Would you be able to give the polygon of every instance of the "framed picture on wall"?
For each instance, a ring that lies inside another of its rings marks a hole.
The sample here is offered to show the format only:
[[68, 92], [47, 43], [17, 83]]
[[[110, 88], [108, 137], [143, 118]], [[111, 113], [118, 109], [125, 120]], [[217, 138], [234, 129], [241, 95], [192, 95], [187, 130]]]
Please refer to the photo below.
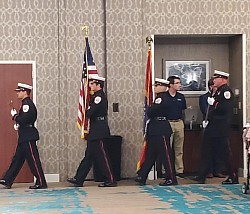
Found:
[[209, 61], [183, 61], [175, 60], [177, 61], [170, 60], [172, 61], [166, 61], [166, 79], [170, 76], [176, 76], [180, 77], [182, 87], [180, 92], [184, 94], [204, 94], [208, 89], [207, 82], [209, 78]]

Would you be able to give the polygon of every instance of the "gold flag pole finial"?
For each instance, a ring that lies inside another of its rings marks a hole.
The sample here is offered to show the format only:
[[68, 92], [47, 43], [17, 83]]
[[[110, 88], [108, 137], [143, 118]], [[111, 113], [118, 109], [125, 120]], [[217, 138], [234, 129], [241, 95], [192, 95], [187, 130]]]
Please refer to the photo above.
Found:
[[149, 49], [151, 49], [151, 44], [153, 41], [153, 39], [149, 36], [147, 37], [146, 38], [146, 42], [148, 46]]
[[82, 32], [83, 30], [84, 36], [86, 36], [87, 37], [89, 33], [89, 27], [87, 25], [83, 25], [82, 28]]

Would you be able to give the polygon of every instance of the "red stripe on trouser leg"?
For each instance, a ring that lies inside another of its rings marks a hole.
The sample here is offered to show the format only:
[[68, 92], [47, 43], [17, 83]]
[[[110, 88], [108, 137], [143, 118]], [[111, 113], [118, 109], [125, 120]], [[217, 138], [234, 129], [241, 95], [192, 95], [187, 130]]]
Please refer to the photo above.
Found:
[[43, 185], [42, 180], [38, 169], [36, 161], [32, 147], [30, 141], [29, 143], [30, 151], [33, 161], [35, 168], [37, 172], [38, 178], [39, 176], [40, 184], [42, 187]]
[[164, 144], [165, 151], [167, 159], [167, 162], [169, 167], [171, 179], [173, 180], [173, 176], [174, 178], [172, 168], [171, 161], [169, 153], [170, 152], [167, 146], [167, 142], [166, 141], [165, 136], [163, 136]]
[[111, 182], [115, 182], [114, 181], [113, 175], [112, 175], [110, 166], [108, 160], [106, 153], [104, 148], [103, 141], [100, 140], [101, 150], [102, 150], [106, 165], [108, 169], [110, 176]]

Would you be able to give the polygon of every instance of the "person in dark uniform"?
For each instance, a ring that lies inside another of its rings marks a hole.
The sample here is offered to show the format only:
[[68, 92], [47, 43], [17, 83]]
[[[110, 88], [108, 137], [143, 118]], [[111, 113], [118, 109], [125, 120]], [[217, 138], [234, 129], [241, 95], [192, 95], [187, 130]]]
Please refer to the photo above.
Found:
[[[209, 91], [204, 94], [199, 96], [199, 106], [203, 116], [203, 120], [207, 120], [208, 110], [209, 112], [210, 107], [208, 104], [207, 99], [208, 97], [212, 97], [215, 95], [216, 91], [217, 88], [215, 87], [213, 82], [213, 78], [209, 78], [207, 85], [208, 84]], [[214, 150], [212, 154], [213, 155], [213, 159], [212, 163], [211, 168], [207, 176], [207, 178], [219, 177], [220, 178], [225, 178], [226, 176], [222, 174], [223, 163], [219, 154], [216, 148], [214, 148]]]
[[32, 86], [22, 83], [18, 83], [18, 86], [16, 90], [18, 98], [22, 100], [22, 103], [18, 113], [14, 108], [11, 111], [12, 120], [16, 122], [14, 126], [15, 130], [18, 130], [18, 142], [15, 154], [10, 165], [8, 169], [1, 180], [0, 179], [0, 184], [4, 185], [6, 188], [10, 189], [15, 179], [22, 167], [25, 161], [26, 160], [30, 169], [36, 180], [35, 185], [28, 187], [31, 189], [43, 189], [47, 188], [47, 185], [38, 152], [36, 141], [39, 140], [39, 135], [38, 131], [35, 127], [34, 124], [37, 118], [37, 111], [36, 107], [33, 102], [30, 98], [30, 94], [32, 89]]
[[108, 106], [108, 102], [105, 94], [103, 90], [105, 78], [101, 77], [97, 75], [89, 75], [89, 85], [94, 94], [92, 97], [89, 108], [86, 113], [86, 115], [90, 120], [90, 126], [89, 133], [87, 139], [87, 147], [85, 152], [85, 156], [81, 162], [78, 168], [75, 176], [67, 179], [68, 182], [78, 187], [82, 187], [86, 177], [92, 167], [94, 160], [99, 167], [102, 171], [102, 174], [107, 180], [97, 186], [102, 187], [113, 187], [117, 186], [117, 183], [113, 173], [109, 158], [105, 149], [103, 139], [110, 136], [110, 132], [107, 119]]
[[177, 185], [177, 180], [175, 174], [175, 170], [174, 166], [172, 150], [170, 144], [170, 137], [172, 133], [171, 127], [167, 119], [167, 112], [168, 110], [167, 105], [166, 92], [168, 84], [167, 80], [156, 78], [155, 81], [154, 88], [156, 95], [156, 97], [153, 103], [148, 109], [147, 114], [149, 118], [149, 122], [147, 126], [146, 135], [147, 146], [145, 160], [140, 169], [138, 170], [137, 175], [138, 175], [135, 181], [141, 185], [146, 185], [146, 180], [151, 169], [158, 157], [160, 157], [163, 165], [166, 171], [165, 176], [165, 181], [160, 183], [159, 185], [162, 186]]
[[232, 156], [228, 141], [230, 130], [230, 123], [233, 113], [233, 100], [234, 96], [231, 90], [227, 84], [229, 74], [225, 72], [216, 70], [215, 69], [213, 78], [214, 86], [218, 88], [214, 96], [215, 97], [208, 97], [208, 103], [210, 106], [210, 110], [208, 114], [208, 121], [202, 124], [205, 128], [202, 147], [201, 156], [201, 164], [198, 176], [192, 178], [199, 183], [205, 183], [207, 173], [209, 172], [210, 168], [213, 158], [213, 150], [216, 149], [219, 155], [220, 154], [222, 159], [225, 164], [229, 177], [221, 184], [238, 184], [238, 180], [237, 169], [233, 167]]
[[175, 156], [175, 167], [177, 176], [183, 178], [184, 176], [183, 154], [184, 132], [184, 126], [183, 119], [184, 111], [187, 107], [185, 98], [183, 94], [179, 93], [181, 86], [181, 82], [179, 77], [177, 76], [171, 76], [167, 79], [169, 82], [169, 89], [166, 93], [168, 106], [167, 105], [168, 110], [167, 117], [170, 123], [173, 133], [171, 137], [171, 145], [174, 151]]

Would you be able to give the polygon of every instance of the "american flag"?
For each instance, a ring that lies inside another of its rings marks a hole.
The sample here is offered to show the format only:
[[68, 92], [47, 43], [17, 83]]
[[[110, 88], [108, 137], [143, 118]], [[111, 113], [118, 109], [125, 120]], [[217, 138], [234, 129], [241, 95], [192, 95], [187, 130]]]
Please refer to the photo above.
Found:
[[86, 110], [87, 110], [89, 106], [90, 94], [90, 89], [88, 83], [88, 78], [90, 74], [94, 74], [98, 75], [98, 74], [89, 45], [88, 37], [86, 35], [85, 40], [85, 48], [83, 60], [83, 64], [81, 82], [80, 90], [79, 95], [78, 114], [77, 125], [81, 132], [81, 138], [86, 139], [86, 135], [88, 134], [89, 126], [89, 121], [87, 117], [86, 116]]
[[153, 100], [152, 80], [152, 54], [150, 46], [149, 45], [148, 51], [147, 64], [146, 71], [145, 90], [144, 110], [144, 117], [143, 126], [144, 142], [142, 150], [140, 157], [140, 159], [137, 164], [137, 170], [139, 170], [145, 160], [146, 150], [147, 147], [145, 135], [146, 135], [146, 128], [148, 120], [147, 112], [148, 108], [152, 104]]

